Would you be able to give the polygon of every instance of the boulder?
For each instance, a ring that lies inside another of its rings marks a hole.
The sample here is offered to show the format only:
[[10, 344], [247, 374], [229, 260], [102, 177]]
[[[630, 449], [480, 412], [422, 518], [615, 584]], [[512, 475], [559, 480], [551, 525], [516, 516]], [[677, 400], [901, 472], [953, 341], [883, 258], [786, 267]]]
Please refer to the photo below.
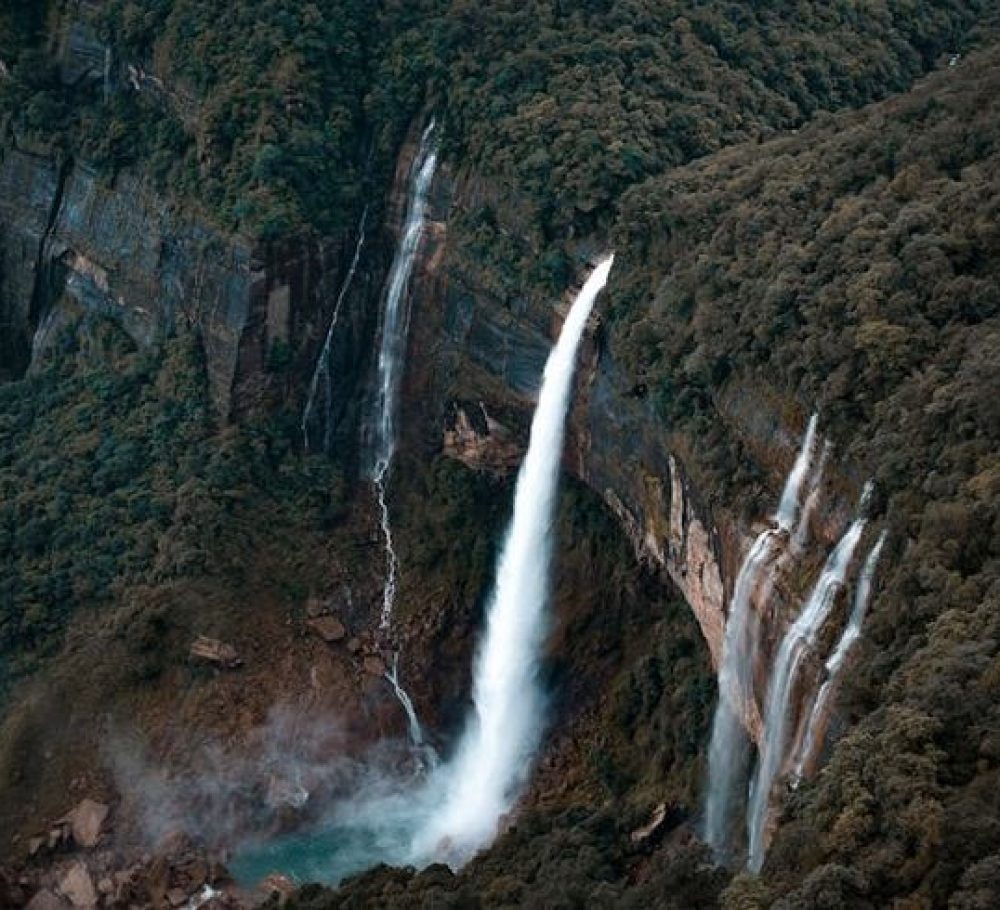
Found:
[[67, 910], [68, 906], [65, 901], [48, 889], [44, 889], [37, 892], [27, 904], [25, 910]]
[[68, 824], [74, 841], [79, 846], [87, 848], [95, 846], [99, 840], [110, 810], [106, 804], [100, 803], [88, 798], [84, 800], [62, 819], [59, 823]]
[[660, 803], [655, 809], [648, 823], [631, 832], [630, 837], [630, 841], [634, 844], [639, 844], [648, 840], [660, 830], [666, 820], [667, 814], [667, 807], [666, 803]]
[[190, 647], [190, 658], [206, 662], [227, 669], [236, 669], [243, 663], [236, 650], [232, 645], [204, 636], [198, 636]]
[[305, 624], [325, 641], [329, 643], [333, 643], [341, 640], [346, 637], [346, 630], [343, 624], [335, 617], [331, 615], [324, 615], [307, 620]]
[[278, 906], [282, 907], [294, 896], [297, 890], [296, 886], [292, 880], [286, 876], [278, 873], [272, 873], [262, 880], [258, 889], [270, 897], [276, 895], [278, 899]]
[[74, 862], [63, 875], [59, 882], [58, 891], [69, 900], [73, 907], [86, 908], [96, 907], [97, 901], [97, 893], [87, 867], [81, 862]]

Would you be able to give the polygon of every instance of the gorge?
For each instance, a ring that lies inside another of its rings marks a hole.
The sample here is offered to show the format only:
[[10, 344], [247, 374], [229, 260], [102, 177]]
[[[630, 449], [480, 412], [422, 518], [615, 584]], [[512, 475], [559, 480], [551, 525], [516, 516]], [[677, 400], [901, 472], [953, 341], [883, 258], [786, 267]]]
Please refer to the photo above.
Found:
[[1000, 887], [997, 724], [998, 570], [998, 78], [995, 10], [974, 0], [861, 7], [622, 3], [272, 3], [216, 9], [115, 0], [0, 11], [0, 905], [30, 906], [252, 906], [275, 894], [303, 909], [342, 906], [987, 906]]

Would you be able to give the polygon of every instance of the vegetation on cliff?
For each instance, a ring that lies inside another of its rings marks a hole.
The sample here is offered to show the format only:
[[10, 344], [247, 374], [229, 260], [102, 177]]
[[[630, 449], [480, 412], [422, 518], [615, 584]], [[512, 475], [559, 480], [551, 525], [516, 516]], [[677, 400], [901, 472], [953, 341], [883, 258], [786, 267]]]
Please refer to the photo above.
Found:
[[739, 146], [638, 188], [622, 199], [619, 244], [627, 260], [612, 299], [611, 350], [665, 422], [694, 439], [700, 488], [729, 503], [754, 494], [753, 454], [725, 426], [726, 398], [750, 384], [804, 410], [817, 408], [840, 463], [852, 466], [851, 485], [871, 474], [879, 491], [878, 511], [891, 530], [883, 582], [840, 702], [849, 728], [822, 774], [792, 797], [762, 880], [734, 884], [730, 900], [769, 903], [793, 890], [792, 907], [823, 889], [851, 906], [882, 906], [902, 897], [942, 906], [952, 895], [997, 884], [998, 818], [995, 794], [1000, 783], [997, 596], [1000, 579], [1000, 363], [1000, 230], [1000, 51], [990, 50], [937, 73], [909, 94], [857, 113], [822, 119], [799, 134], [762, 145]]
[[[69, 330], [33, 376], [0, 386], [0, 645], [4, 658], [0, 671], [0, 693], [62, 647], [64, 632], [76, 612], [121, 603], [135, 586], [162, 584], [174, 579], [203, 577], [222, 570], [232, 584], [234, 566], [218, 567], [224, 552], [242, 545], [247, 515], [269, 515], [270, 529], [278, 536], [329, 524], [339, 508], [339, 479], [334, 465], [321, 459], [287, 465], [292, 448], [276, 425], [231, 429], [217, 428], [195, 337], [174, 338], [161, 349], [140, 352], [115, 324], [100, 322], [85, 331]], [[152, 649], [141, 675], [155, 674], [163, 656]]]
[[[112, 174], [124, 167], [139, 167], [187, 203], [203, 206], [224, 223], [272, 240], [309, 227], [328, 233], [349, 227], [363, 197], [385, 185], [399, 143], [410, 121], [426, 102], [444, 114], [450, 154], [505, 182], [529, 210], [536, 245], [607, 225], [620, 193], [647, 177], [739, 141], [797, 126], [817, 110], [859, 105], [905, 88], [942, 55], [962, 48], [983, 0], [950, 0], [937, 4], [833, 5], [817, 2], [770, 6], [631, 0], [627, 3], [492, 0], [486, 4], [441, 0], [376, 4], [347, 1], [229, 3], [222, 9], [188, 0], [110, 0], [82, 13], [51, 1], [6, 12], [0, 54], [11, 74], [0, 81], [0, 116], [15, 134], [53, 143]], [[113, 91], [106, 93], [103, 59], [80, 72], [66, 66], [70, 32], [81, 26], [93, 34], [91, 55], [109, 48]]]
[[[529, 813], [461, 874], [378, 869], [337, 893], [303, 891], [301, 906], [711, 906], [987, 906], [1000, 890], [1000, 301], [1000, 50], [964, 55], [908, 92], [855, 113], [820, 113], [893, 95], [966, 42], [984, 2], [733, 4], [625, 2], [237, 2], [220, 9], [186, 0], [97, 4], [86, 28], [113, 44], [116, 89], [106, 97], [100, 72], [72, 80], [62, 65], [69, 4], [25, 4], [0, 10], [0, 121], [7, 141], [86, 158], [109, 176], [133, 167], [227, 226], [268, 239], [351, 226], [363, 197], [383, 197], [397, 148], [412, 119], [429, 101], [447, 113], [445, 156], [497, 185], [454, 219], [450, 241], [502, 299], [566, 286], [574, 271], [566, 249], [579, 239], [614, 240], [621, 258], [601, 339], [635, 395], [693, 453], [684, 466], [708, 501], [759, 515], [767, 486], [763, 462], [731, 429], [726, 411], [749, 385], [763, 392], [792, 424], [815, 407], [838, 450], [835, 484], [852, 491], [869, 473], [877, 482], [876, 516], [891, 530], [876, 600], [839, 700], [838, 738], [820, 775], [788, 796], [763, 876], [729, 878], [675, 827], [696, 799], [698, 762], [713, 690], [691, 618], [637, 568], [606, 513], [577, 487], [563, 497], [564, 556], [549, 671], [567, 742], [554, 740]], [[333, 563], [376, 581], [380, 570], [364, 544], [326, 541], [342, 512], [340, 466], [295, 452], [293, 417], [226, 429], [210, 414], [197, 338], [177, 338], [141, 353], [113, 327], [89, 322], [24, 379], [0, 389], [0, 692], [51, 666], [80, 616], [107, 618], [107, 640], [126, 639], [119, 679], [139, 690], [185, 659], [179, 624], [155, 598], [157, 586], [211, 579], [210, 594], [193, 601], [237, 627], [235, 599], [263, 581], [283, 590], [280, 609], [296, 609]], [[402, 618], [417, 628], [413, 644], [437, 669], [413, 686], [424, 704], [445, 692], [440, 728], [457, 722], [467, 681], [463, 674], [501, 523], [505, 485], [443, 461], [403, 454], [393, 501], [404, 568]], [[666, 796], [675, 810], [665, 843], [634, 844], [629, 835]], [[0, 753], [0, 771], [29, 766], [24, 754]], [[6, 786], [0, 811], [18, 800]]]

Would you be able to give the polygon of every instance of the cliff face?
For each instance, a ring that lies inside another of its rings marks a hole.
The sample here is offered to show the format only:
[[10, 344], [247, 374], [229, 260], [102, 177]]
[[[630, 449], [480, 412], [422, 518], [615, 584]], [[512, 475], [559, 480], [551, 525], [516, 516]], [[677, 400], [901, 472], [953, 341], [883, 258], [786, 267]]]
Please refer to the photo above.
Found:
[[[50, 158], [12, 150], [0, 162], [0, 302], [4, 324], [2, 362], [9, 375], [19, 375], [43, 352], [70, 315], [80, 312], [108, 316], [118, 321], [141, 347], [183, 328], [197, 326], [203, 339], [213, 399], [221, 416], [233, 415], [254, 407], [273, 382], [268, 379], [269, 356], [281, 348], [288, 351], [293, 363], [305, 373], [323, 337], [330, 307], [355, 238], [290, 241], [279, 248], [255, 246], [248, 239], [225, 233], [195, 215], [176, 210], [148, 184], [134, 175], [123, 174], [110, 187], [81, 164], [58, 164]], [[349, 308], [347, 337], [369, 333], [363, 311]], [[342, 372], [352, 376], [354, 357], [341, 349]], [[366, 277], [357, 282], [363, 297]]]
[[[731, 379], [720, 392], [716, 404], [719, 416], [753, 460], [762, 483], [756, 508], [724, 500], [717, 490], [698, 488], [698, 454], [690, 440], [663, 421], [617, 363], [597, 315], [593, 316], [582, 354], [565, 467], [595, 490], [618, 518], [640, 559], [664, 574], [682, 594], [697, 619], [714, 665], [720, 660], [728, 602], [738, 570], [763, 521], [777, 502], [783, 480], [795, 457], [806, 416], [763, 387]], [[517, 469], [546, 357], [572, 292], [546, 301], [504, 294], [502, 276], [483, 265], [448, 223], [485, 199], [497, 200], [498, 192], [475, 174], [442, 167], [436, 182], [429, 233], [411, 287], [412, 322], [404, 397], [404, 444], [426, 453], [442, 451], [474, 468], [503, 473]], [[761, 735], [760, 710], [770, 662], [802, 597], [801, 582], [779, 567], [773, 584], [752, 599], [762, 623], [756, 703], [748, 706], [745, 722], [755, 739]], [[860, 479], [848, 468], [828, 466], [823, 494], [809, 524], [817, 545], [804, 555], [807, 567], [816, 565], [845, 526]], [[576, 274], [585, 274], [588, 259], [601, 251], [579, 249]], [[516, 210], [507, 210], [507, 230], [516, 231]]]
[[[3, 303], [7, 365], [14, 375], [43, 353], [60, 327], [73, 313], [97, 313], [115, 318], [141, 346], [183, 327], [197, 327], [203, 337], [213, 397], [221, 415], [236, 416], [272, 396], [281, 381], [270, 369], [269, 356], [278, 349], [287, 350], [291, 365], [282, 394], [300, 395], [307, 382], [356, 238], [315, 240], [264, 250], [171, 207], [145, 182], [127, 174], [108, 187], [84, 167], [12, 150], [0, 162]], [[446, 453], [477, 469], [511, 473], [519, 463], [542, 370], [572, 292], [550, 301], [506, 294], [502, 280], [449, 231], [449, 222], [465, 209], [501, 194], [475, 174], [442, 164], [431, 195], [430, 215], [410, 291], [411, 329], [403, 407], [402, 444], [418, 454]], [[595, 314], [584, 346], [565, 467], [597, 491], [620, 521], [640, 558], [668, 577], [686, 599], [698, 621], [714, 665], [720, 660], [727, 600], [754, 532], [735, 506], [698, 487], [691, 470], [698, 460], [688, 441], [660, 419], [617, 364]], [[369, 244], [332, 343], [331, 361], [338, 391], [330, 418], [340, 443], [354, 444], [375, 330], [378, 297], [395, 226], [401, 219], [416, 132], [402, 150], [388, 206], [386, 234]], [[732, 380], [718, 399], [719, 414], [752, 454], [765, 476], [772, 501], [796, 452], [799, 430], [766, 394]], [[845, 497], [835, 495], [815, 517], [814, 529], [826, 543], [834, 538], [846, 516]], [[794, 598], [778, 589], [777, 622], [769, 622], [762, 655], [775, 650]], [[582, 248], [576, 266], [582, 275], [594, 250]], [[761, 722], [754, 705], [746, 722], [756, 736]], [[516, 208], [503, 213], [516, 231]], [[852, 488], [857, 478], [843, 477], [841, 489]]]

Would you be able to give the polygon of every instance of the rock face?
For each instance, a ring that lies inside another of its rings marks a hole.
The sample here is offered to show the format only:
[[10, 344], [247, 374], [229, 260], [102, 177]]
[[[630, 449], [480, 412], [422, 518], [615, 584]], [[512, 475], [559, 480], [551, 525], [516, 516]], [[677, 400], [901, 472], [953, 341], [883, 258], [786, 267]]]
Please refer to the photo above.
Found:
[[455, 403], [446, 421], [442, 445], [444, 453], [474, 469], [508, 472], [516, 468], [523, 457], [524, 447], [515, 439], [512, 431], [490, 415], [483, 403], [464, 405]]
[[[287, 346], [296, 364], [306, 370], [322, 340], [331, 303], [353, 238], [331, 238], [266, 248], [218, 228], [197, 214], [176, 209], [144, 179], [123, 173], [110, 185], [80, 162], [62, 163], [18, 150], [0, 151], [0, 320], [0, 362], [7, 378], [19, 376], [43, 351], [72, 313], [99, 314], [113, 318], [143, 347], [181, 328], [197, 327], [203, 340], [212, 395], [220, 413], [228, 417], [251, 407], [265, 382], [268, 359], [277, 346]], [[346, 386], [356, 377], [359, 360], [348, 352], [370, 328], [364, 307], [350, 308], [344, 323], [345, 339], [335, 352], [344, 366], [337, 372]], [[364, 281], [356, 281], [364, 297]]]
[[[547, 355], [560, 326], [562, 301], [536, 302], [505, 299], [486, 287], [463, 252], [449, 249], [447, 228], [438, 228], [437, 239], [446, 249], [432, 248], [414, 277], [412, 338], [405, 413], [423, 417], [423, 426], [440, 426], [442, 451], [477, 469], [514, 470], [522, 453], [511, 441], [515, 431], [491, 425], [490, 414], [511, 415], [505, 423], [517, 428], [528, 424]], [[670, 451], [667, 431], [640, 400], [630, 397], [613, 361], [599, 352], [596, 339], [599, 317], [593, 317], [581, 357], [582, 363], [571, 424], [566, 466], [599, 493], [622, 522], [640, 557], [667, 573], [691, 605], [716, 663], [721, 652], [726, 593], [722, 540], [715, 519], [686, 481], [682, 464]], [[441, 168], [433, 196], [432, 216], [438, 224], [445, 225], [451, 213], [495, 195], [480, 179]], [[448, 395], [455, 388], [476, 404], [456, 404]], [[414, 417], [402, 433], [417, 442]]]
[[63, 180], [59, 165], [52, 159], [15, 151], [3, 153], [0, 159], [0, 323], [6, 327], [0, 334], [0, 379], [22, 373], [27, 367], [30, 357], [36, 282], [42, 247], [56, 209]]

